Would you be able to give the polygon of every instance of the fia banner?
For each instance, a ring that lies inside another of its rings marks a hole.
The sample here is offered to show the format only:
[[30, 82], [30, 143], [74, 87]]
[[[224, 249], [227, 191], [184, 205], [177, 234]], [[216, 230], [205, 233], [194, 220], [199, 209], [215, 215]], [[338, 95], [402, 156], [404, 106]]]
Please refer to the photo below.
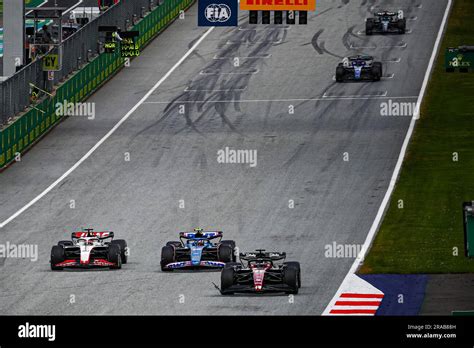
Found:
[[238, 26], [238, 0], [199, 0], [198, 7], [198, 26]]

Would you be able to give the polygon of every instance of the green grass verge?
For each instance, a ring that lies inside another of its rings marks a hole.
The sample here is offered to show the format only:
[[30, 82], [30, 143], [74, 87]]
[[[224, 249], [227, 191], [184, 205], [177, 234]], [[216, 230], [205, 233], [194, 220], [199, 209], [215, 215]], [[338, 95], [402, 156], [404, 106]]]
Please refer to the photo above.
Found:
[[[474, 272], [474, 260], [465, 259], [464, 248], [462, 213], [461, 202], [474, 200], [474, 74], [446, 73], [444, 67], [444, 54], [446, 47], [456, 47], [463, 44], [474, 45], [474, 0], [455, 0], [439, 56], [422, 106], [421, 117], [417, 124], [406, 155], [399, 180], [393, 193], [389, 207], [373, 245], [360, 271], [362, 273], [445, 273]], [[453, 248], [459, 248], [459, 256], [453, 256]], [[453, 161], [453, 153], [458, 153], [459, 158], [457, 162]], [[403, 200], [404, 209], [399, 209], [398, 204], [399, 200]]]

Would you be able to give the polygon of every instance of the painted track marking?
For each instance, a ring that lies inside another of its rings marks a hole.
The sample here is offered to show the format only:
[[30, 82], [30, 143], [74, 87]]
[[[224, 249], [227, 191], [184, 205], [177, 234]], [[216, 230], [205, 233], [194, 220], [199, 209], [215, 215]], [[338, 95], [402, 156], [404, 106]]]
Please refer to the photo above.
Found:
[[[258, 73], [259, 71], [259, 69], [254, 69], [250, 71], [234, 72], [208, 72], [204, 70], [203, 70], [198, 74], [203, 75], [253, 75]], [[209, 68], [208, 70], [210, 70]]]
[[[316, 98], [299, 98], [277, 99], [259, 99], [237, 100], [181, 100], [172, 101], [176, 104], [180, 103], [184, 104], [188, 103], [192, 104], [197, 103], [256, 103], [269, 102], [273, 103], [280, 102], [299, 102], [318, 101], [349, 100], [364, 100], [371, 99], [375, 100], [394, 99], [392, 100], [401, 99], [417, 99], [419, 96], [409, 96], [389, 97], [385, 96], [373, 97], [332, 97], [328, 96], [323, 98], [322, 97]], [[142, 104], [170, 104], [170, 101], [147, 101]]]
[[238, 92], [245, 91], [247, 88], [247, 86], [244, 86], [244, 88], [240, 88], [224, 89], [191, 89], [187, 87], [184, 90], [184, 92], [212, 92]]
[[243, 57], [238, 56], [234, 56], [220, 57], [216, 55], [212, 58], [215, 60], [221, 60], [234, 59], [238, 58], [239, 59], [267, 59], [271, 57], [273, 55], [269, 54], [265, 54], [261, 56], [241, 56]]
[[385, 97], [388, 95], [388, 91], [383, 91], [385, 92], [375, 93], [377, 94], [358, 95], [329, 95], [326, 93], [323, 94], [322, 98], [339, 98], [343, 99], [350, 98], [362, 98]]
[[350, 47], [352, 49], [384, 49], [401, 48], [405, 48], [407, 47], [407, 43], [403, 42], [399, 42], [401, 43], [397, 45], [377, 46], [379, 47], [373, 46], [354, 46], [351, 42]]

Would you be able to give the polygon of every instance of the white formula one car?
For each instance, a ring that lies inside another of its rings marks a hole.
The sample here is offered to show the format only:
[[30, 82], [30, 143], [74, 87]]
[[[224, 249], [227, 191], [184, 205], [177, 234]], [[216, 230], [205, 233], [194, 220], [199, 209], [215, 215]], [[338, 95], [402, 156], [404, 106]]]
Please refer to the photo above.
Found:
[[51, 270], [62, 270], [65, 268], [83, 268], [106, 267], [113, 269], [120, 269], [128, 260], [128, 248], [125, 240], [113, 240], [114, 236], [114, 232], [95, 232], [91, 229], [86, 229], [81, 232], [72, 232], [71, 241], [61, 241], [56, 245], [52, 247], [51, 254]]

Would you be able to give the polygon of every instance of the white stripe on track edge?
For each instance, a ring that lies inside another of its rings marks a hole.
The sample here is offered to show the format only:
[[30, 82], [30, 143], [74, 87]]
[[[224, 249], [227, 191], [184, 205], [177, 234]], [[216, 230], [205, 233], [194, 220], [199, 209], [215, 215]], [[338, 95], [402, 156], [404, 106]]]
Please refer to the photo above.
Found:
[[[37, 6], [38, 7], [36, 8], [41, 7], [48, 2], [48, 0], [44, 0], [42, 3]], [[31, 10], [27, 12], [26, 11], [25, 15], [29, 14], [34, 11]]]
[[411, 120], [409, 128], [405, 138], [388, 188], [364, 243], [361, 253], [358, 255], [334, 296], [325, 309], [322, 315], [329, 315], [330, 310], [338, 299], [343, 290], [343, 286], [350, 277], [354, 275], [361, 263], [364, 259], [368, 250], [369, 250], [380, 224], [397, 181], [400, 171], [414, 128], [417, 119], [419, 119], [420, 109], [426, 90], [437, 55], [452, 5], [452, 0], [448, 0], [448, 2], [433, 50], [425, 75], [420, 93], [418, 99], [414, 114]]
[[154, 85], [134, 107], [127, 112], [114, 127], [91, 148], [82, 158], [60, 177], [55, 181], [41, 193], [11, 216], [0, 224], [0, 228], [2, 228], [12, 221], [24, 212], [52, 190], [66, 178], [86, 160], [122, 125], [151, 95], [189, 56], [212, 31], [216, 27], [210, 27], [203, 35], [185, 54], [158, 82]]
[[82, 3], [83, 3], [83, 0], [79, 0], [78, 2], [73, 5], [64, 12], [63, 11], [63, 15], [71, 11], [77, 7]]

